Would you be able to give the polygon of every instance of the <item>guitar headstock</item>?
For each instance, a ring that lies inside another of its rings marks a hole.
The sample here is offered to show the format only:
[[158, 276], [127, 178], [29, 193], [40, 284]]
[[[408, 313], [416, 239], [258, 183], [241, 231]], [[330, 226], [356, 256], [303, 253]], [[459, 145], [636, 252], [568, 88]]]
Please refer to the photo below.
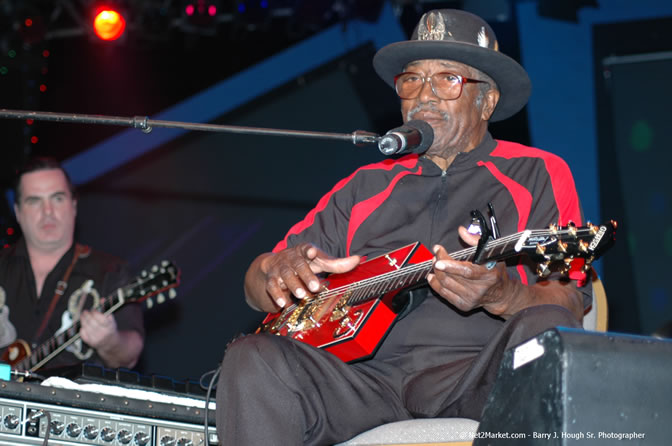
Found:
[[582, 259], [586, 262], [583, 267], [583, 272], [588, 272], [592, 263], [604, 254], [614, 243], [617, 223], [612, 220], [599, 226], [590, 223], [582, 227], [578, 227], [571, 223], [563, 227], [552, 225], [546, 230], [525, 231], [516, 244], [516, 250], [525, 253], [538, 263], [537, 273], [541, 276], [547, 276], [551, 271], [552, 264], [562, 262], [561, 270], [566, 273], [575, 259]]
[[180, 270], [171, 261], [163, 260], [160, 264], [154, 265], [150, 268], [142, 271], [136, 278], [135, 282], [126, 288], [124, 299], [129, 302], [141, 302], [146, 301], [147, 308], [152, 308], [155, 304], [161, 304], [176, 297], [176, 293], [175, 288], [179, 285], [180, 275]]

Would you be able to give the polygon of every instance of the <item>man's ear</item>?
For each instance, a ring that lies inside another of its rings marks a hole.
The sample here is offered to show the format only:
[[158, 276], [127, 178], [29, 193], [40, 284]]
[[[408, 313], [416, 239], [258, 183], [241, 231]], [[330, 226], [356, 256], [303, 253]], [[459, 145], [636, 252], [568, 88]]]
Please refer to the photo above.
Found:
[[495, 88], [490, 88], [485, 94], [481, 116], [483, 120], [488, 121], [494, 112], [496, 106], [499, 100], [500, 96], [500, 92]]

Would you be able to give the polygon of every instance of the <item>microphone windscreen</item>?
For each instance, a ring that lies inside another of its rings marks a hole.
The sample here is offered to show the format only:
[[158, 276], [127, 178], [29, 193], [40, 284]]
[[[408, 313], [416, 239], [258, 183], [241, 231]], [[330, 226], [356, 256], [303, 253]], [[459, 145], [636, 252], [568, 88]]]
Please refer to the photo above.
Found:
[[433, 129], [430, 124], [424, 121], [420, 120], [412, 120], [405, 123], [405, 126], [409, 127], [418, 131], [420, 135], [420, 143], [416, 146], [411, 149], [409, 153], [415, 153], [419, 154], [423, 153], [429, 149], [433, 143], [434, 135]]

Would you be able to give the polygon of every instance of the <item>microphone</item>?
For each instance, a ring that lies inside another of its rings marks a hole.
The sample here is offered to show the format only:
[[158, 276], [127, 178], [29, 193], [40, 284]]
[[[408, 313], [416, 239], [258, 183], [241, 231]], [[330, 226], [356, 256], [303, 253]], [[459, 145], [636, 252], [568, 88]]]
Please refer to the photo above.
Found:
[[391, 155], [407, 153], [422, 153], [429, 149], [433, 141], [434, 136], [432, 127], [424, 121], [420, 120], [411, 120], [405, 124], [389, 131], [378, 140], [378, 149], [385, 155]]

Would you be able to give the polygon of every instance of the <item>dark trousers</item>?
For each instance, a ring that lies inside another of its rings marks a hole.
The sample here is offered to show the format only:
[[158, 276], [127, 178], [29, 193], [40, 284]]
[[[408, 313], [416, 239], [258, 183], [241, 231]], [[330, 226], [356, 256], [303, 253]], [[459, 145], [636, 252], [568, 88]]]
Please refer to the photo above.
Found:
[[389, 422], [421, 417], [464, 417], [479, 420], [488, 395], [493, 385], [504, 351], [554, 326], [581, 327], [567, 309], [553, 305], [543, 305], [523, 310], [505, 322], [500, 330], [477, 355], [430, 368], [409, 375], [394, 365], [376, 359], [348, 365], [329, 353], [288, 338], [264, 334], [244, 336], [231, 343], [225, 355], [217, 388], [217, 430], [220, 441], [223, 446], [270, 445], [329, 445], [347, 440], [368, 429]]

